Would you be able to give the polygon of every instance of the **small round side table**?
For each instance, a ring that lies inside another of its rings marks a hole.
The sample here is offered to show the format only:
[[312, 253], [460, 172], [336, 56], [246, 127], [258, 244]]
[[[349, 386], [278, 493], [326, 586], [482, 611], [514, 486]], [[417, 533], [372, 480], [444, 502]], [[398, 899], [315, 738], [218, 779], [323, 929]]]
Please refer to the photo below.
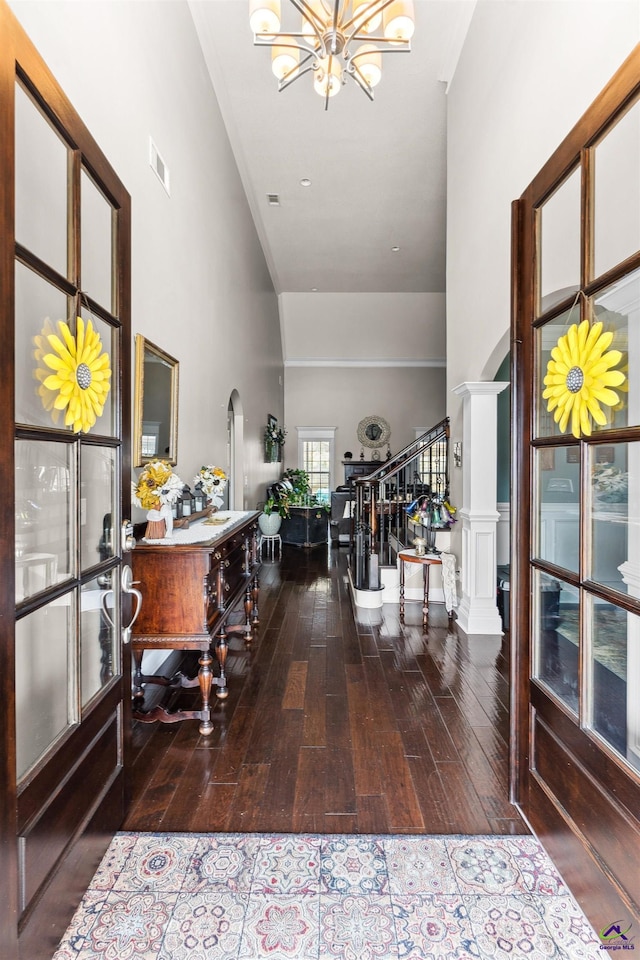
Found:
[[400, 601], [399, 606], [400, 622], [404, 624], [405, 602], [405, 564], [409, 563], [421, 565], [423, 570], [423, 581], [424, 585], [423, 592], [422, 608], [423, 620], [423, 627], [427, 626], [429, 582], [429, 574], [431, 565], [441, 565], [442, 561], [440, 557], [436, 555], [416, 555], [415, 550], [405, 551], [399, 552], [398, 557], [400, 561]]

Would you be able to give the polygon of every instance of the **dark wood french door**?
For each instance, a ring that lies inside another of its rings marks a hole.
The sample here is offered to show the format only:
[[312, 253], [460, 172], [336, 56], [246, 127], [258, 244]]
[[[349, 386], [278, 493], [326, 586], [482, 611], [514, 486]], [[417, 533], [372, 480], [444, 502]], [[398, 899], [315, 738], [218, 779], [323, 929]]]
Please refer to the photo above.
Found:
[[514, 205], [514, 318], [513, 322], [514, 448], [517, 476], [513, 499], [514, 526], [511, 623], [515, 641], [514, 696], [516, 727], [512, 763], [514, 797], [558, 864], [606, 947], [622, 947], [640, 934], [640, 420], [640, 51], [638, 47]]
[[0, 322], [2, 333], [2, 376], [0, 380], [1, 571], [0, 602], [0, 867], [3, 894], [0, 898], [0, 957], [50, 957], [100, 853], [122, 821], [126, 805], [125, 766], [129, 663], [121, 642], [122, 621], [127, 617], [126, 575], [127, 547], [121, 524], [129, 516], [130, 326], [130, 202], [127, 192], [4, 2], [0, 0]]

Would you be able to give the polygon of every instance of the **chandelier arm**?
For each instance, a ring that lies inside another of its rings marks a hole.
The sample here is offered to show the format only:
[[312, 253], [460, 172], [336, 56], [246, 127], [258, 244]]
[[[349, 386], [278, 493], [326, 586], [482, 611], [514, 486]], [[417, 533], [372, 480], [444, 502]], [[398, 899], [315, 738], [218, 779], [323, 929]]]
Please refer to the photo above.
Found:
[[[405, 46], [400, 46], [398, 41], [389, 41], [384, 38], [366, 38], [366, 42], [376, 45], [376, 49], [381, 55], [385, 55], [389, 53], [411, 53], [411, 48], [410, 41], [401, 41]], [[343, 53], [346, 60], [351, 60], [358, 56], [362, 56], [367, 54], [351, 54], [348, 49], [346, 44]], [[384, 47], [377, 46], [380, 43], [390, 44]], [[365, 38], [355, 36], [354, 40], [361, 40]]]
[[383, 36], [373, 36], [356, 34], [349, 37], [349, 40], [355, 40], [366, 41], [370, 43], [389, 45], [392, 49], [396, 49], [401, 52], [410, 51], [411, 40], [401, 40], [390, 38]]
[[324, 24], [307, 1], [308, 0], [290, 0], [291, 3], [309, 24], [312, 28], [318, 41], [322, 48], [322, 57], [326, 56], [326, 47], [321, 30], [324, 29]]
[[[318, 58], [318, 52], [309, 48], [308, 44], [304, 42], [306, 36], [302, 34], [285, 34], [281, 33], [262, 39], [256, 39], [253, 45], [272, 47], [276, 46], [291, 49], [297, 49], [301, 51], [308, 57]], [[302, 43], [297, 42], [298, 39], [302, 40]], [[282, 42], [284, 40], [293, 42]]]
[[[309, 72], [312, 72], [314, 68], [313, 62], [302, 69], [298, 67], [293, 68], [279, 81], [278, 88], [278, 92], [281, 92], [291, 85], [296, 80], [301, 76]], [[312, 59], [312, 54], [308, 54], [307, 60]]]
[[361, 74], [359, 69], [352, 59], [348, 64], [346, 69], [349, 76], [356, 81], [356, 82], [371, 101], [374, 101], [374, 93], [370, 86]]
[[[395, 45], [388, 49], [381, 49], [377, 46], [375, 51], [381, 54], [394, 53], [406, 53], [410, 52], [410, 47], [400, 48]], [[353, 54], [348, 54], [347, 59], [348, 63], [354, 63], [357, 59], [368, 56], [371, 51], [365, 51], [361, 52], [357, 51]]]
[[377, 16], [388, 6], [394, 1], [392, 0], [376, 0], [367, 8], [360, 8], [360, 12], [356, 13], [347, 21], [342, 26], [343, 31], [346, 35], [353, 25], [354, 29], [347, 39], [346, 43], [353, 39], [356, 33], [364, 27], [372, 19]]
[[337, 37], [340, 18], [339, 16], [340, 12], [340, 0], [334, 0], [334, 4], [331, 29], [331, 35], [332, 39], [331, 44], [331, 54], [334, 55], [337, 53]]

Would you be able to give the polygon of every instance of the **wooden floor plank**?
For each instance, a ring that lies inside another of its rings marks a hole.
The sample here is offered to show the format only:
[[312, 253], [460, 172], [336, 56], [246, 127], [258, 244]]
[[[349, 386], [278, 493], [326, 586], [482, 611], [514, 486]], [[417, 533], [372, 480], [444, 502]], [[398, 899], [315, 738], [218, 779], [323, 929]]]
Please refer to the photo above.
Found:
[[216, 763], [212, 770], [211, 781], [220, 783], [231, 782], [237, 782], [242, 765], [245, 761], [247, 749], [252, 737], [254, 725], [258, 716], [255, 707], [239, 706], [235, 711], [232, 719], [227, 728], [226, 735], [219, 748]]
[[382, 780], [386, 785], [387, 794], [392, 800], [388, 812], [391, 832], [408, 832], [423, 833], [425, 825], [412, 777], [410, 765], [404, 755], [402, 739], [399, 733], [385, 736], [380, 745], [380, 762]]
[[282, 710], [297, 709], [302, 709], [304, 706], [308, 665], [307, 661], [294, 661], [290, 663], [288, 675], [282, 703]]
[[356, 832], [363, 834], [387, 834], [392, 832], [389, 822], [385, 798], [381, 795], [357, 796], [357, 820], [358, 828]]
[[308, 669], [304, 705], [303, 746], [326, 747], [326, 645], [322, 646], [312, 646], [309, 652]]
[[292, 829], [296, 832], [304, 832], [304, 825], [310, 816], [319, 821], [325, 812], [325, 785], [327, 776], [326, 759], [326, 749], [322, 747], [302, 747], [299, 752], [292, 820]]
[[[439, 604], [431, 605], [426, 633], [422, 628], [419, 605], [404, 625], [399, 622], [397, 606], [387, 605], [380, 611], [359, 611], [355, 619], [346, 582], [347, 550], [307, 550], [284, 546], [282, 559], [266, 562], [261, 572], [260, 625], [250, 650], [234, 638], [229, 661], [229, 698], [213, 705], [214, 734], [202, 738], [195, 720], [165, 726], [133, 724], [132, 804], [124, 829], [219, 832], [408, 833], [490, 833], [507, 835], [529, 832], [508, 799], [508, 648], [503, 642], [496, 655], [496, 639], [473, 643], [450, 622]], [[198, 690], [181, 691], [178, 700], [186, 706], [197, 703]]]

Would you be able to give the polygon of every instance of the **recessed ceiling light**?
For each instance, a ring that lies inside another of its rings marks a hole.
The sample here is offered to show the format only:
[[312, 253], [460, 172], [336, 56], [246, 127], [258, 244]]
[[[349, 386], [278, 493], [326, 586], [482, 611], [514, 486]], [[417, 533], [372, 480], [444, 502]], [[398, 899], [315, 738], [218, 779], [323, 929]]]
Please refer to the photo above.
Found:
[[311, 292], [317, 292], [318, 288], [314, 287], [312, 289], [311, 287]]
[[300, 181], [300, 185], [304, 186], [302, 187], [307, 187], [311, 186], [311, 182], [313, 182], [308, 178], [302, 178]]
[[400, 248], [399, 246], [395, 245], [391, 247], [391, 251], [394, 252], [399, 252]]

